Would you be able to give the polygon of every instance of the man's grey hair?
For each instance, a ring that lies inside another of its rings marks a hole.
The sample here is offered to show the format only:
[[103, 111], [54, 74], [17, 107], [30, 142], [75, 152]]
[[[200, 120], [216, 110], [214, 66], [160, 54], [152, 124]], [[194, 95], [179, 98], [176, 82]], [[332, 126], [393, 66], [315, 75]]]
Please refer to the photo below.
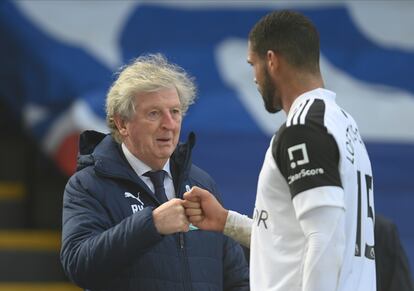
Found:
[[135, 98], [137, 94], [143, 93], [154, 92], [165, 89], [175, 88], [178, 94], [183, 115], [185, 114], [191, 104], [193, 104], [196, 96], [196, 87], [192, 77], [187, 74], [184, 69], [177, 65], [169, 62], [162, 54], [150, 54], [143, 55], [135, 59], [128, 65], [121, 68], [116, 79], [107, 93], [106, 102], [106, 121], [112, 135], [118, 143], [122, 141], [114, 121], [114, 116], [119, 116], [124, 120], [128, 121], [135, 114], [136, 110]]

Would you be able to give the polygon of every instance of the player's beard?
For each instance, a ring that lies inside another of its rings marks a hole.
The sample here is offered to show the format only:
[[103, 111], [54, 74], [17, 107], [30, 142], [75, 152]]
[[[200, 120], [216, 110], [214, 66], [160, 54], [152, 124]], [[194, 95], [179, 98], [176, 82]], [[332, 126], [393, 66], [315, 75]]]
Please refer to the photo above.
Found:
[[264, 78], [264, 79], [260, 92], [262, 96], [264, 102], [265, 108], [269, 113], [276, 113], [283, 109], [282, 108], [280, 102], [280, 97], [277, 93], [277, 89], [275, 85], [272, 81], [269, 73], [266, 67], [263, 74]]

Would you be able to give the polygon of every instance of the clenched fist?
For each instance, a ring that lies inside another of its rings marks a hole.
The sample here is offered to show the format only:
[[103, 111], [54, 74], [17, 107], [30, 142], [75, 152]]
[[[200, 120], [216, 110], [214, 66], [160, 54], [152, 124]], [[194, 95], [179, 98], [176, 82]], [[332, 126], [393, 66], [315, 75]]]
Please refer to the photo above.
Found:
[[180, 232], [187, 232], [189, 229], [189, 225], [190, 223], [185, 213], [185, 209], [183, 205], [184, 201], [178, 198], [174, 198], [164, 203], [158, 207], [153, 211], [153, 218], [155, 226], [157, 230], [161, 234], [166, 235], [175, 233]]
[[204, 230], [216, 231], [223, 232], [228, 213], [228, 210], [223, 208], [214, 196], [208, 191], [195, 186], [189, 191], [184, 194], [185, 203], [183, 204], [185, 208], [185, 213], [188, 217], [189, 222], [190, 222], [197, 227]]

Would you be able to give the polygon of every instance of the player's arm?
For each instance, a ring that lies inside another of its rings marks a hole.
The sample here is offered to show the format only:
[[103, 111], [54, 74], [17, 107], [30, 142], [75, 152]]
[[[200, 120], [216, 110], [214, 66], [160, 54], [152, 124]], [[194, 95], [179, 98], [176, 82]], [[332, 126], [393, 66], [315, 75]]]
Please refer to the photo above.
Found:
[[306, 244], [303, 265], [303, 283], [302, 290], [311, 291], [336, 290], [343, 259], [343, 254], [345, 243], [344, 201], [343, 197], [344, 193], [341, 184], [339, 170], [339, 151], [333, 137], [321, 126], [296, 125], [285, 129], [279, 137], [280, 141], [273, 146], [273, 154], [277, 164], [288, 184], [296, 216], [306, 239]]
[[234, 211], [230, 211], [224, 208], [211, 193], [198, 187], [194, 186], [192, 189], [184, 194], [184, 199], [186, 200], [183, 205], [186, 209], [186, 214], [190, 222], [201, 229], [206, 230], [223, 232], [226, 235], [230, 237], [246, 247], [250, 247], [250, 240], [252, 220], [246, 216], [238, 213]]
[[231, 210], [228, 213], [227, 219], [225, 224], [223, 233], [228, 236], [235, 240], [245, 247], [250, 248], [251, 231], [252, 227], [253, 220], [247, 216]]
[[[308, 211], [299, 217], [299, 222], [305, 236], [307, 246], [304, 260], [303, 271], [303, 281], [302, 290], [311, 291], [328, 291], [337, 290], [339, 275], [343, 260], [343, 255], [345, 247], [345, 212], [343, 208], [331, 206], [322, 206]], [[328, 187], [324, 187], [327, 192], [336, 191]], [[309, 195], [313, 195], [311, 192]]]

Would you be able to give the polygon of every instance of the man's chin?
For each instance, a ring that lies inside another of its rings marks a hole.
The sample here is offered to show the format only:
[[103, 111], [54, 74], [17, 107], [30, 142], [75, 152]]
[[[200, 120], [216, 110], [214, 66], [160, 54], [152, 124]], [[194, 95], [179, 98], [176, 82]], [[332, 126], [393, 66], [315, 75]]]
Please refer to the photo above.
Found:
[[268, 112], [274, 114], [272, 113], [276, 113], [282, 110], [283, 109], [279, 106], [267, 106], [265, 107]]
[[167, 159], [171, 156], [175, 149], [175, 147], [169, 146], [163, 146], [165, 147], [160, 147], [158, 153], [158, 157], [163, 159]]

